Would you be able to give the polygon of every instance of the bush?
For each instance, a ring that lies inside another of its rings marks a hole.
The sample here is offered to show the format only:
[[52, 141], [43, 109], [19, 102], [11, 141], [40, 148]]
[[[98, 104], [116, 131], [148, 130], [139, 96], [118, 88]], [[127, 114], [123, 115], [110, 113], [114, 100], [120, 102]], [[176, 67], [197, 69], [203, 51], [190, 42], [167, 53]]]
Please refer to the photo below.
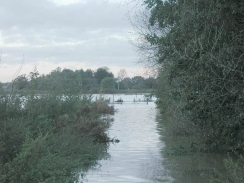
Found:
[[[91, 100], [91, 96], [84, 96], [81, 98], [77, 96], [45, 95], [36, 96], [34, 95], [26, 95], [21, 98], [25, 98], [24, 102], [17, 96], [11, 98], [17, 99], [10, 102], [6, 96], [0, 103], [2, 112], [0, 121], [1, 125], [0, 130], [0, 182], [6, 183], [25, 182], [38, 182], [47, 183], [74, 182], [78, 174], [87, 170], [92, 166], [95, 165], [97, 160], [102, 158], [105, 153], [108, 146], [107, 142], [109, 141], [106, 131], [110, 126], [111, 119], [107, 116], [101, 117], [101, 115], [109, 114], [113, 114], [113, 108], [108, 106], [106, 102], [101, 100], [93, 102]], [[9, 108], [5, 109], [6, 105]]]
[[166, 1], [147, 0], [145, 3], [149, 12], [143, 22], [147, 30], [140, 30], [143, 36], [142, 41], [145, 45], [139, 45], [145, 55], [149, 55], [148, 62], [159, 67], [160, 78], [158, 82], [158, 107], [164, 112], [164, 118], [169, 119], [167, 125], [167, 134], [172, 136], [179, 143], [171, 149], [179, 154], [189, 153], [195, 151], [218, 153], [237, 153], [239, 158], [237, 161], [229, 159], [225, 160], [225, 165], [228, 172], [233, 177], [224, 179], [217, 177], [218, 182], [243, 182], [243, 176], [239, 173], [243, 171], [243, 160], [242, 155], [244, 151], [244, 87], [243, 83], [244, 77], [243, 47], [244, 27], [243, 20], [244, 5], [242, 1], [237, 0], [231, 1], [227, 0], [219, 1], [191, 0], [185, 1], [181, 0], [177, 1], [172, 0]]
[[[145, 2], [150, 13], [148, 19], [147, 29], [142, 35], [147, 44], [151, 44], [152, 54], [150, 58], [160, 68], [159, 72], [167, 72], [166, 82], [170, 87], [170, 97], [181, 105], [180, 110], [187, 116], [191, 123], [201, 129], [198, 133], [206, 140], [205, 143], [208, 147], [210, 151], [222, 152], [235, 151], [243, 152], [244, 148], [244, 118], [243, 114], [244, 104], [244, 86], [243, 42], [244, 33], [243, 28], [243, 14], [244, 4], [239, 1], [218, 1], [190, 0], [186, 2], [182, 0], [176, 1], [159, 1], [149, 0]], [[159, 85], [163, 85], [164, 81], [160, 80]], [[165, 91], [159, 90], [163, 93]]]

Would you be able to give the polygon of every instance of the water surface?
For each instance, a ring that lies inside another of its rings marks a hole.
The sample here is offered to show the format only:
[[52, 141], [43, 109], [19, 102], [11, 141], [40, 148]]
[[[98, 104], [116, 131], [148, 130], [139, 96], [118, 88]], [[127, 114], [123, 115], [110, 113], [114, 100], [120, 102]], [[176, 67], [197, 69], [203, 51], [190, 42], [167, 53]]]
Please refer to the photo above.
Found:
[[114, 106], [117, 111], [114, 116], [114, 122], [108, 133], [111, 138], [115, 138], [121, 141], [118, 143], [110, 144], [108, 151], [110, 158], [100, 161], [97, 167], [87, 173], [86, 177], [82, 180], [83, 182], [102, 183], [113, 183], [117, 182], [136, 183], [169, 182], [173, 182], [166, 167], [166, 159], [162, 159], [161, 151], [164, 147], [164, 145], [160, 138], [159, 132], [157, 128], [156, 116], [158, 111], [155, 107], [155, 103], [151, 102], [147, 103], [138, 101], [143, 101], [145, 95], [108, 95], [105, 97], [116, 100], [122, 98], [125, 102], [122, 104], [114, 104]]

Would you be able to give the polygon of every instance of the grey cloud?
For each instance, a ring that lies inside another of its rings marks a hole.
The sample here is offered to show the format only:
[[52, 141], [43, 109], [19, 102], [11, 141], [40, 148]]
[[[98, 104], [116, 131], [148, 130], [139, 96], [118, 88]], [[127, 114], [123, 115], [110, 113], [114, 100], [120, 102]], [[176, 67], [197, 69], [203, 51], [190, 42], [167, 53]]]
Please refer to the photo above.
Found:
[[[14, 58], [18, 58], [25, 54], [26, 62], [36, 62], [42, 60], [50, 61], [55, 62], [80, 61], [85, 61], [89, 60], [92, 62], [102, 62], [106, 64], [129, 65], [134, 64], [133, 61], [134, 52], [131, 49], [125, 42], [126, 41], [117, 40], [113, 38], [106, 39], [106, 44], [103, 44], [105, 40], [101, 39], [90, 41], [88, 43], [80, 44], [73, 46], [63, 46], [31, 47], [25, 46], [27, 47], [18, 47], [6, 48], [5, 51], [10, 53]], [[11, 61], [14, 63], [19, 62], [19, 58]]]
[[[118, 4], [104, 3], [92, 3], [92, 0], [85, 4], [77, 4], [65, 6], [58, 6], [46, 0], [38, 1], [40, 0], [25, 0], [21, 1], [17, 0], [9, 0], [3, 2], [1, 10], [0, 28], [2, 35], [5, 39], [6, 43], [10, 43], [11, 39], [14, 39], [13, 42], [17, 41], [21, 41], [25, 43], [33, 43], [30, 41], [35, 41], [37, 37], [49, 40], [52, 39], [84, 39], [94, 35], [89, 35], [89, 32], [99, 29], [103, 29], [105, 33], [99, 35], [101, 36], [105, 36], [111, 32], [115, 31], [122, 34], [131, 26], [124, 20], [125, 8], [121, 7], [119, 8]], [[20, 38], [19, 35], [21, 35], [25, 38]]]
[[3, 2], [1, 10], [2, 13], [0, 14], [2, 18], [0, 28], [3, 29], [8, 29], [14, 26], [22, 28], [26, 28], [37, 29], [41, 28], [44, 29], [53, 29], [67, 27], [72, 27], [81, 29], [85, 30], [99, 27], [101, 28], [118, 27], [123, 28], [129, 25], [124, 21], [118, 21], [118, 19], [122, 20], [125, 12], [125, 7], [119, 7], [118, 4], [104, 3], [94, 3], [94, 1], [90, 1], [85, 4], [73, 4], [66, 6], [58, 6], [46, 0], [38, 1], [40, 0], [25, 0], [21, 1], [17, 0], [9, 0]]
[[[43, 60], [54, 62], [81, 61], [88, 61], [95, 64], [100, 63], [107, 65], [113, 64], [119, 66], [134, 64], [135, 54], [125, 38], [131, 28], [130, 23], [126, 20], [125, 15], [127, 11], [126, 6], [121, 6], [117, 3], [101, 2], [102, 0], [87, 1], [85, 4], [81, 3], [64, 6], [58, 6], [50, 1], [46, 0], [6, 0], [1, 2], [0, 13], [0, 30], [5, 44], [22, 44], [26, 46], [1, 46], [2, 50], [10, 56], [6, 58], [9, 63], [17, 63], [24, 54], [27, 62], [35, 62]], [[124, 39], [114, 38], [110, 35], [115, 35]]]

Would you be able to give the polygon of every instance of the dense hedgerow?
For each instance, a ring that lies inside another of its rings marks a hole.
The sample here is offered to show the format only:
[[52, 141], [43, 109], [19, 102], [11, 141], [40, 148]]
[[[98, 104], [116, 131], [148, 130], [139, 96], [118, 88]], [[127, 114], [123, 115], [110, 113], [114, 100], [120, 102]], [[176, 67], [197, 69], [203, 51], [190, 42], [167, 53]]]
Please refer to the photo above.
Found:
[[[160, 72], [167, 72], [166, 80], [171, 88], [170, 95], [171, 99], [175, 100], [182, 103], [181, 110], [188, 114], [189, 120], [201, 130], [200, 133], [206, 140], [206, 144], [211, 151], [244, 151], [244, 117], [243, 113], [244, 109], [244, 54], [244, 2], [236, 0], [232, 1], [228, 0], [214, 1], [197, 0], [183, 1], [170, 0], [168, 1], [159, 1], [149, 0], [145, 2], [150, 13], [148, 26], [150, 30], [158, 30], [154, 32], [145, 33], [144, 38], [154, 49], [154, 60], [162, 68]], [[161, 95], [164, 91], [159, 89], [159, 101]]]
[[[168, 117], [168, 131], [175, 135], [175, 139], [180, 139], [188, 136], [193, 138], [180, 147], [194, 147], [202, 152], [218, 152], [227, 154], [227, 152], [237, 154], [241, 160], [244, 148], [244, 77], [244, 2], [239, 0], [215, 0], [211, 1], [201, 0], [169, 0], [165, 1], [157, 0], [145, 0], [146, 10], [148, 16], [144, 16], [144, 28], [141, 33], [143, 46], [139, 44], [139, 49], [149, 56], [147, 59], [151, 64], [158, 66], [159, 70], [158, 87], [158, 106], [164, 113], [164, 117]], [[235, 169], [236, 173], [243, 171], [243, 159], [236, 164], [229, 159], [225, 164], [228, 170]], [[243, 180], [243, 176], [238, 173], [239, 177], [234, 178], [229, 182], [238, 182], [238, 180]]]

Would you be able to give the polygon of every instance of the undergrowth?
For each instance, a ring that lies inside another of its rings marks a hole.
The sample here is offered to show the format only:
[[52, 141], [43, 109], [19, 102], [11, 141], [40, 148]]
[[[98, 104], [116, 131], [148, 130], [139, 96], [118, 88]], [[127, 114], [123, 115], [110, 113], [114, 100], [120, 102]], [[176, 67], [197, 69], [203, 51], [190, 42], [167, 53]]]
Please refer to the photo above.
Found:
[[218, 151], [218, 149], [208, 144], [209, 137], [204, 134], [211, 133], [211, 129], [201, 128], [197, 125], [193, 123], [189, 117], [191, 114], [189, 111], [183, 110], [185, 103], [184, 99], [180, 100], [172, 97], [172, 93], [177, 87], [177, 83], [168, 84], [166, 78], [167, 74], [166, 72], [161, 74], [161, 82], [162, 84], [158, 90], [164, 91], [157, 94], [159, 98], [158, 97], [157, 105], [161, 112], [159, 119], [162, 130], [162, 138], [166, 145], [163, 151], [163, 155], [168, 159], [171, 165], [167, 168], [170, 168], [172, 175], [175, 179], [175, 182], [185, 182], [189, 183], [200, 182], [223, 183], [239, 183], [244, 182], [244, 178], [243, 174], [244, 170], [244, 160], [241, 152], [233, 150], [234, 151]]
[[115, 111], [102, 99], [92, 102], [92, 97], [86, 94], [82, 97], [75, 95], [64, 95], [52, 93], [52, 94], [39, 95], [27, 94], [22, 96], [15, 94], [14, 95], [6, 94], [2, 90], [0, 101], [0, 182], [5, 183], [27, 182], [36, 183], [65, 183], [74, 182], [81, 173], [86, 171], [106, 154], [109, 140], [106, 131], [110, 126], [112, 119], [108, 116]]

